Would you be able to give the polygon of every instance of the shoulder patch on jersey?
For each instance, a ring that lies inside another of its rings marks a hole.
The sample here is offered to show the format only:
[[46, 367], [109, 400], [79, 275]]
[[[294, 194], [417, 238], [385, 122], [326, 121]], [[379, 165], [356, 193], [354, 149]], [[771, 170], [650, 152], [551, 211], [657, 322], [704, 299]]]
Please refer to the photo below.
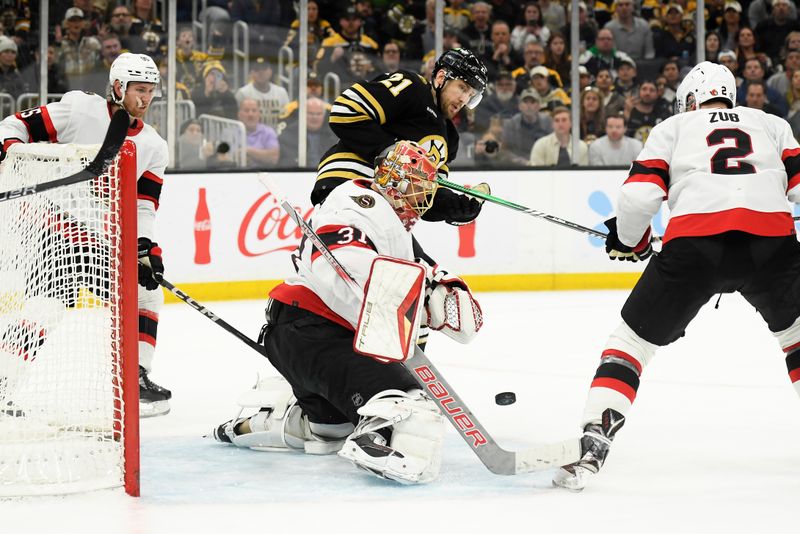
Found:
[[359, 207], [368, 209], [375, 206], [375, 200], [373, 196], [367, 195], [360, 195], [358, 196], [352, 196], [350, 197]]

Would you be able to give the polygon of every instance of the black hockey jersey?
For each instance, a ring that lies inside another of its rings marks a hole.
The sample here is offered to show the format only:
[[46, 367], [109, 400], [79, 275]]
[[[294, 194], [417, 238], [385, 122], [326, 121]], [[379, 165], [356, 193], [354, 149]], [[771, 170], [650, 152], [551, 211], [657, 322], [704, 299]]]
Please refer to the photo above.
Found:
[[453, 123], [443, 115], [433, 97], [430, 84], [417, 73], [401, 70], [393, 73], [385, 73], [368, 82], [357, 83], [348, 88], [334, 101], [330, 116], [330, 126], [340, 141], [324, 154], [318, 168], [317, 181], [311, 195], [312, 203], [317, 204], [326, 198], [331, 190], [348, 179], [373, 178], [374, 160], [383, 149], [399, 140], [410, 140], [419, 143], [432, 156], [441, 176], [447, 178], [448, 172], [447, 163], [456, 157], [459, 136]]

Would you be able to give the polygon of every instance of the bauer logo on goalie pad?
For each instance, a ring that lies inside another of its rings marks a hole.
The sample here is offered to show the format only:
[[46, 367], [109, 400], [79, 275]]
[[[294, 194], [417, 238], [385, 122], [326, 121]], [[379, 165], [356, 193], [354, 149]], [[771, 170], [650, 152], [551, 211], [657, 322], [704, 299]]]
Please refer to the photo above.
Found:
[[378, 257], [373, 261], [365, 292], [353, 345], [356, 352], [376, 359], [383, 362], [402, 361], [414, 354], [424, 300], [425, 268], [415, 263], [388, 257]]

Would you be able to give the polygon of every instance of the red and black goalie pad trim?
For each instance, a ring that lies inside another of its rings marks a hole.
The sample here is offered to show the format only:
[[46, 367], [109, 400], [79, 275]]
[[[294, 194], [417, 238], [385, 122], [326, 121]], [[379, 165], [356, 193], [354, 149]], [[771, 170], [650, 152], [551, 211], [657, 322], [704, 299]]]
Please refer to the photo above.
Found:
[[637, 394], [640, 382], [639, 375], [631, 368], [619, 362], [604, 360], [598, 368], [591, 384], [591, 388], [598, 387], [602, 387], [614, 390], [628, 398], [632, 404]]
[[15, 117], [25, 125], [30, 138], [28, 142], [45, 142], [56, 143], [58, 142], [56, 129], [53, 124], [46, 106], [42, 106], [21, 111], [15, 114]]
[[800, 147], [798, 148], [788, 149], [784, 150], [781, 156], [787, 174], [788, 182], [787, 191], [800, 184]]
[[145, 171], [137, 181], [137, 198], [140, 200], [146, 200], [152, 202], [157, 210], [159, 206], [160, 196], [163, 184], [163, 179], [149, 171]]
[[800, 349], [796, 349], [792, 352], [788, 353], [785, 359], [786, 360], [787, 370], [792, 383], [796, 383], [800, 382]]
[[147, 310], [139, 309], [139, 341], [147, 343], [155, 347], [156, 342], [158, 325], [158, 315], [155, 313]]
[[668, 193], [670, 182], [669, 166], [667, 162], [659, 159], [643, 160], [634, 161], [625, 184], [637, 182], [645, 182], [652, 183], [662, 188], [666, 196]]
[[[355, 227], [342, 225], [327, 225], [317, 229], [318, 236], [331, 252], [344, 247], [351, 247], [367, 249], [377, 252], [376, 247], [370, 238], [361, 230]], [[312, 262], [320, 256], [321, 252], [314, 246], [312, 249], [312, 254], [311, 258]]]

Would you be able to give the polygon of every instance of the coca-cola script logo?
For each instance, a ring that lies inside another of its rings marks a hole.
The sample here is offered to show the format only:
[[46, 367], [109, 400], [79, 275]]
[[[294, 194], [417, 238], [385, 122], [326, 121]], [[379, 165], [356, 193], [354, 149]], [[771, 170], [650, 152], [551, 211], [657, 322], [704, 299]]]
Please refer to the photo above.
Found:
[[[248, 210], [243, 219], [239, 229], [237, 240], [239, 250], [245, 257], [254, 257], [280, 251], [291, 251], [296, 248], [302, 235], [301, 231], [280, 206], [274, 196], [268, 192], [259, 198]], [[305, 220], [309, 220], [313, 211], [313, 206], [304, 213], [300, 212]]]

